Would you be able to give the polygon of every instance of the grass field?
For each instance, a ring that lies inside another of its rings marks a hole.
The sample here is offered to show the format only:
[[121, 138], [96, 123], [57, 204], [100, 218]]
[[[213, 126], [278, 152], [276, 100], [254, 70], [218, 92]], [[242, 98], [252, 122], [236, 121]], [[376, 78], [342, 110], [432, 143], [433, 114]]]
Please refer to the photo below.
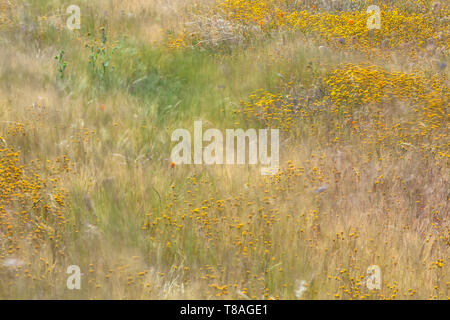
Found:
[[[450, 7], [446, 1], [414, 0], [297, 0], [95, 0], [0, 0], [0, 299], [450, 299], [449, 118], [450, 95], [449, 82]], [[171, 161], [172, 133], [182, 127], [192, 132], [197, 119], [205, 129], [280, 129], [280, 169], [272, 175], [261, 175], [259, 164], [222, 165], [176, 164]], [[67, 268], [74, 265], [81, 269], [81, 289], [69, 290]], [[80, 7], [80, 29], [69, 28], [73, 13], [65, 11], [71, 4]], [[379, 270], [379, 288], [368, 285], [371, 270]], [[378, 11], [367, 12], [368, 6], [377, 6]]]

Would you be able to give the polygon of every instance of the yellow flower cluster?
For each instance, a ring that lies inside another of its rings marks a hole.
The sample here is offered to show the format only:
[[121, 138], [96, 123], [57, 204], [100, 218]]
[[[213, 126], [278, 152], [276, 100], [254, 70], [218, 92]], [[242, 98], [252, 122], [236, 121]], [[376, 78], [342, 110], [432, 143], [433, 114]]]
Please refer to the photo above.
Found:
[[449, 25], [445, 19], [449, 12], [448, 6], [441, 7], [438, 13], [433, 11], [425, 13], [407, 12], [398, 8], [392, 8], [381, 4], [381, 29], [371, 29], [367, 28], [367, 22], [372, 13], [367, 13], [365, 9], [352, 11], [328, 12], [319, 8], [317, 10], [285, 11], [279, 9], [282, 1], [257, 1], [226, 0], [218, 6], [229, 19], [245, 24], [253, 24], [258, 27], [265, 33], [275, 29], [298, 31], [317, 39], [324, 39], [328, 44], [366, 51], [370, 48], [377, 47], [388, 47], [393, 48], [403, 45], [414, 51], [417, 48], [422, 48], [429, 45], [448, 50], [448, 41], [445, 36], [449, 30]]
[[[242, 113], [248, 117], [252, 117], [256, 115], [260, 120], [264, 121], [265, 125], [278, 128], [288, 132], [294, 124], [294, 119], [298, 119], [301, 117], [308, 117], [308, 112], [306, 108], [304, 108], [304, 99], [301, 98], [297, 99], [290, 96], [283, 97], [283, 94], [274, 94], [263, 90], [259, 90], [249, 96], [249, 102], [241, 101], [242, 111]], [[237, 113], [241, 112], [240, 110], [236, 110]]]
[[245, 0], [227, 0], [219, 4], [219, 8], [222, 8], [227, 14], [229, 18], [243, 22], [255, 22], [263, 26], [268, 19], [277, 21], [276, 14], [280, 15], [281, 14], [280, 18], [282, 18], [283, 13], [281, 10], [273, 8], [273, 1]]
[[13, 19], [9, 14], [12, 9], [15, 9], [16, 5], [8, 1], [8, 2], [4, 1], [0, 2], [0, 29], [2, 29], [6, 28], [12, 24], [13, 23]]
[[[249, 96], [249, 101], [241, 101], [242, 109], [235, 112], [244, 114], [249, 118], [257, 118], [263, 121], [267, 126], [279, 128], [285, 131], [296, 131], [303, 125], [302, 120], [314, 121], [311, 116], [328, 112], [335, 113], [334, 121], [339, 130], [341, 122], [367, 139], [368, 127], [373, 129], [373, 137], [379, 138], [381, 132], [395, 145], [401, 144], [422, 145], [426, 140], [428, 145], [440, 157], [448, 156], [446, 144], [447, 132], [447, 125], [449, 120], [448, 107], [450, 103], [450, 93], [445, 77], [438, 75], [427, 77], [419, 73], [410, 74], [399, 72], [390, 72], [375, 66], [362, 64], [357, 65], [348, 64], [331, 72], [323, 81], [316, 95], [294, 97], [290, 95], [275, 94], [262, 90], [256, 92]], [[390, 119], [385, 119], [385, 114], [389, 114]], [[387, 106], [392, 110], [386, 110]]]
[[401, 103], [406, 104], [407, 108], [415, 113], [404, 125], [408, 125], [411, 135], [428, 136], [437, 130], [441, 133], [439, 141], [446, 136], [446, 129], [449, 118], [448, 109], [450, 102], [449, 88], [446, 84], [445, 78], [441, 75], [434, 75], [429, 79], [420, 74], [410, 74], [399, 72], [390, 72], [374, 66], [366, 65], [354, 65], [350, 64], [332, 72], [325, 82], [329, 94], [326, 98], [337, 111], [349, 112], [349, 108], [373, 103], [380, 105], [394, 105]]
[[[4, 257], [15, 253], [21, 249], [23, 244], [27, 243], [29, 247], [38, 250], [44, 243], [49, 244], [56, 255], [64, 254], [61, 244], [64, 226], [66, 222], [64, 215], [66, 203], [66, 193], [58, 187], [58, 180], [55, 176], [47, 180], [42, 177], [39, 162], [33, 162], [28, 166], [20, 165], [20, 153], [9, 147], [0, 147], [0, 229], [2, 236], [0, 240], [2, 244], [0, 248], [0, 257]], [[63, 170], [67, 169], [68, 158], [59, 161]], [[6, 144], [6, 140], [0, 136], [0, 143]]]

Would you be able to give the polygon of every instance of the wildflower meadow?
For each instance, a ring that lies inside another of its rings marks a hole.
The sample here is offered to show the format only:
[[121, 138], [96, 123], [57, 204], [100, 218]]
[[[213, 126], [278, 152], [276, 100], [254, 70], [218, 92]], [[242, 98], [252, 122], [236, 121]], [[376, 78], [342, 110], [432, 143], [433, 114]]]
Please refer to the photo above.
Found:
[[449, 113], [450, 102], [449, 79], [450, 11], [449, 1], [413, 0], [64, 0], [0, 0], [0, 299], [90, 299], [361, 300], [450, 300]]

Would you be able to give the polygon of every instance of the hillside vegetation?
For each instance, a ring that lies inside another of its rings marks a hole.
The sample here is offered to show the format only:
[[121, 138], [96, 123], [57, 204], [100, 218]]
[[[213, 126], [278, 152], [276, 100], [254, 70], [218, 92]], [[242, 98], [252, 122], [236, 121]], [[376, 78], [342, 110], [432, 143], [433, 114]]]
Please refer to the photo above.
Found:
[[[450, 8], [446, 1], [414, 0], [337, 0], [333, 1], [305, 0], [95, 0], [0, 0], [0, 299], [450, 299], [449, 253], [450, 245], [449, 189], [449, 80]], [[179, 165], [171, 162], [172, 132], [181, 127], [193, 132], [195, 120], [202, 120], [203, 129], [280, 129], [280, 169], [272, 175], [261, 175], [259, 165]], [[80, 290], [67, 289], [68, 266], [79, 266], [82, 272]], [[69, 5], [80, 7], [80, 29], [68, 29]], [[371, 266], [379, 266], [381, 281], [379, 289], [367, 285]], [[368, 28], [375, 23], [369, 5], [380, 9], [380, 28]]]

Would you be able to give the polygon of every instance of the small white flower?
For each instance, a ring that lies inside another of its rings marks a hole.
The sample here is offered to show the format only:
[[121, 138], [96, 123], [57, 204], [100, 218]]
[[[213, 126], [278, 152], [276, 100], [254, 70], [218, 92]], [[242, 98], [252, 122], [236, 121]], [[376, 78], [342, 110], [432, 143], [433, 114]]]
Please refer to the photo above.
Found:
[[296, 287], [297, 287], [295, 291], [295, 296], [299, 299], [301, 298], [304, 293], [307, 289], [307, 282], [304, 280], [297, 280], [296, 283]]
[[102, 233], [97, 226], [94, 225], [86, 222], [84, 225], [84, 235], [89, 239], [97, 239], [97, 238], [102, 236]]
[[324, 185], [320, 187], [313, 192], [317, 193], [321, 193], [327, 190], [328, 189], [328, 185]]
[[318, 48], [321, 53], [329, 53], [329, 51], [330, 51], [328, 47], [324, 46], [319, 46], [319, 48]]
[[12, 268], [19, 267], [25, 264], [24, 263], [22, 260], [14, 258], [7, 258], [3, 261], [2, 265], [7, 268]]

